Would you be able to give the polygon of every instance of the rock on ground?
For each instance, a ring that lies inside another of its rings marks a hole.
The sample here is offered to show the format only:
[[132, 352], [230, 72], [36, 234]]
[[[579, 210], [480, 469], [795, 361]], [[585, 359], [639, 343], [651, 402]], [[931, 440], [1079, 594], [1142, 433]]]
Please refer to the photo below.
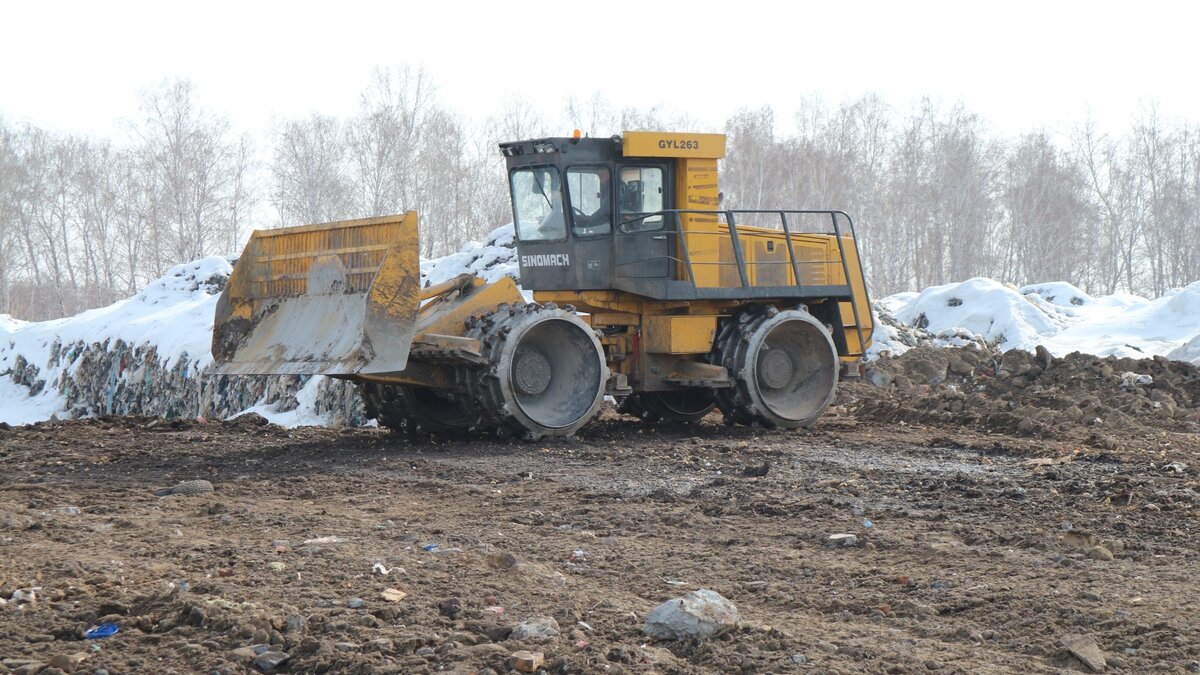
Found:
[[1064, 636], [1061, 640], [1064, 646], [1077, 658], [1095, 672], [1103, 672], [1107, 666], [1106, 660], [1095, 639], [1089, 636], [1074, 634]]
[[537, 617], [519, 623], [513, 630], [510, 639], [515, 640], [550, 638], [558, 636], [560, 632], [560, 626], [553, 617]]
[[642, 632], [653, 638], [665, 640], [676, 640], [687, 639], [704, 640], [736, 628], [739, 621], [738, 612], [733, 603], [716, 592], [708, 589], [701, 589], [663, 603], [649, 613]]

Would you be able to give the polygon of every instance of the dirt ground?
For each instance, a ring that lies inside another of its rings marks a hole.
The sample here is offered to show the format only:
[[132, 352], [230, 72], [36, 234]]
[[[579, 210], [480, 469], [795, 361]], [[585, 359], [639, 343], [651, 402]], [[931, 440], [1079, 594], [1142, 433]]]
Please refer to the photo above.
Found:
[[[468, 437], [406, 439], [378, 429], [284, 429], [247, 420], [219, 423], [121, 418], [48, 423], [0, 432], [0, 672], [36, 672], [49, 661], [80, 673], [241, 673], [260, 650], [288, 656], [272, 672], [391, 673], [507, 673], [513, 651], [542, 652], [547, 673], [1091, 672], [1065, 645], [1074, 635], [1095, 641], [1111, 672], [1200, 672], [1200, 437], [1195, 428], [1197, 373], [1152, 362], [1010, 360], [943, 352], [878, 364], [870, 375], [884, 387], [848, 383], [837, 406], [810, 430], [786, 432], [724, 426], [717, 414], [694, 426], [651, 426], [609, 413], [573, 440], [529, 444]], [[651, 642], [640, 632], [647, 612], [663, 601], [700, 587], [715, 590], [736, 604], [743, 623], [736, 631], [701, 643]], [[516, 623], [552, 616], [560, 634], [539, 641], [508, 638]], [[196, 478], [212, 482], [212, 493], [157, 496], [154, 491]], [[83, 640], [83, 631], [109, 621], [120, 631], [105, 639]], [[830, 534], [856, 535], [854, 546], [828, 546]], [[1144, 370], [1157, 384], [1139, 384], [1122, 375]], [[10, 599], [33, 588], [37, 601]]]

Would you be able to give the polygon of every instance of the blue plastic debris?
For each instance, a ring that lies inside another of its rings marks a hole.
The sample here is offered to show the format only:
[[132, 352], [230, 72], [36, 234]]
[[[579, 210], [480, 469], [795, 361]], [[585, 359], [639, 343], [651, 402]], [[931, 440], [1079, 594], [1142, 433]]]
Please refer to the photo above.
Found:
[[86, 639], [98, 639], [110, 637], [118, 632], [119, 628], [115, 623], [105, 623], [93, 627], [85, 632]]
[[431, 552], [437, 550], [439, 546], [437, 542], [431, 543], [422, 546], [423, 551]]
[[864, 518], [863, 523], [864, 528], [872, 528], [873, 526], [873, 522], [868, 518]]

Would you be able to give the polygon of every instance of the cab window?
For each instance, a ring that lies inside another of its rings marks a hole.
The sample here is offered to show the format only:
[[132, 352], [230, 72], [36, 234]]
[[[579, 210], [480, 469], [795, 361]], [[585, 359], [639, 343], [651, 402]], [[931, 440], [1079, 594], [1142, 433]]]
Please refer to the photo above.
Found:
[[518, 239], [524, 242], [565, 240], [566, 236], [561, 180], [556, 167], [534, 167], [518, 169], [510, 175], [515, 226]]
[[619, 209], [622, 231], [633, 232], [662, 229], [664, 222], [663, 214], [664, 202], [663, 170], [657, 167], [622, 167], [619, 176]]
[[605, 235], [611, 233], [611, 175], [608, 167], [572, 167], [567, 170], [567, 191], [570, 199], [571, 215], [574, 235], [581, 237]]

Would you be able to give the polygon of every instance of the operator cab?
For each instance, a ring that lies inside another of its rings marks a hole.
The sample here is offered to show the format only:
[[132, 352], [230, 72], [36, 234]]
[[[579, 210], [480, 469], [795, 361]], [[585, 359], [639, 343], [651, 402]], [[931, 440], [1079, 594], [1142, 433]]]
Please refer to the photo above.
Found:
[[604, 139], [580, 138], [551, 138], [500, 144], [507, 161], [522, 285], [529, 290], [605, 290], [617, 287], [617, 278], [669, 278], [674, 270], [666, 227], [675, 225], [661, 212], [672, 207], [673, 163], [661, 157], [623, 157], [621, 136]]

